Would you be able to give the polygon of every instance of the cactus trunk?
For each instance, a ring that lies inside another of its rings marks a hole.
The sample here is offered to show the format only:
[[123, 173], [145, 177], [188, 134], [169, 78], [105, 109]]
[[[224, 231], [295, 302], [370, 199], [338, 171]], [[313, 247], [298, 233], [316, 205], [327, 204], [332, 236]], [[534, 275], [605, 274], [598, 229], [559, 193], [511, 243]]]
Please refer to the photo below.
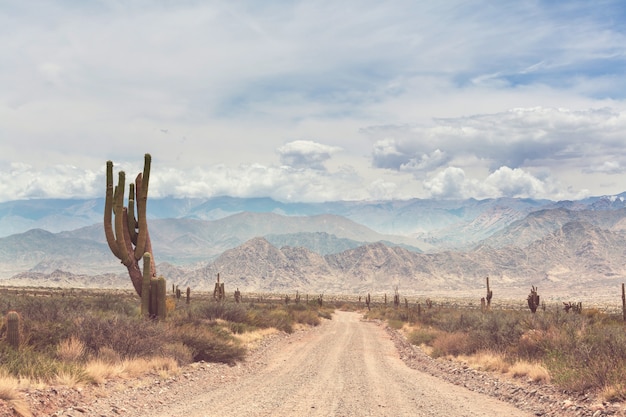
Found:
[[9, 311], [6, 318], [7, 324], [7, 340], [9, 344], [15, 349], [19, 349], [20, 343], [20, 318], [19, 314], [15, 311]]

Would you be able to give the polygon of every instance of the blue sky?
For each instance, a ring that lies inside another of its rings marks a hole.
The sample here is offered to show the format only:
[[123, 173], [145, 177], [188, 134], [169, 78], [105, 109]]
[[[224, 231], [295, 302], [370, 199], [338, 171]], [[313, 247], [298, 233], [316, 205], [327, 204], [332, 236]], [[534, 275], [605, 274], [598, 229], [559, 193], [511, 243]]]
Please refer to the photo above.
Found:
[[221, 195], [248, 197], [266, 196], [285, 201], [371, 200], [380, 199], [521, 197], [567, 199], [626, 192], [626, 7], [622, 1], [392, 1], [133, 1], [4, 1], [0, 3], [0, 201], [45, 197], [78, 198], [103, 196], [106, 159], [133, 175], [140, 171], [145, 151], [153, 155], [150, 196], [206, 197]]

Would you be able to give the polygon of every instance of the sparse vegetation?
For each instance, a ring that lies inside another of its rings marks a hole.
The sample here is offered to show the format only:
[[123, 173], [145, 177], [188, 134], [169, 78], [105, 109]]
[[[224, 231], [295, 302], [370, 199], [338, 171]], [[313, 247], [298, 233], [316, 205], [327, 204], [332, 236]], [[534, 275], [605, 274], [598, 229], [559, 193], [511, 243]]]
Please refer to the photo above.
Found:
[[[626, 378], [626, 335], [621, 315], [604, 313], [596, 309], [581, 310], [580, 314], [566, 314], [562, 304], [545, 309], [536, 310], [534, 314], [523, 308], [492, 308], [488, 311], [462, 306], [444, 306], [422, 310], [417, 315], [417, 305], [410, 308], [408, 313], [403, 309], [388, 308], [383, 305], [371, 309], [367, 317], [387, 320], [391, 328], [399, 328], [398, 320], [408, 323], [404, 328], [410, 343], [423, 346], [430, 355], [436, 357], [454, 357], [480, 369], [494, 370], [514, 376], [552, 383], [565, 390], [582, 393], [591, 391], [605, 395], [605, 399], [626, 400], [626, 389], [623, 382]], [[538, 297], [532, 301], [533, 308], [538, 305]]]
[[[274, 329], [291, 333], [296, 325], [319, 325], [322, 315], [330, 318], [329, 307], [322, 309], [316, 302], [285, 305], [277, 300], [251, 303], [215, 302], [211, 294], [196, 294], [193, 305], [177, 298], [175, 291], [167, 301], [172, 307], [167, 320], [152, 320], [142, 315], [134, 294], [129, 291], [114, 294], [104, 291], [72, 290], [69, 295], [67, 290], [27, 289], [4, 289], [0, 298], [0, 311], [11, 318], [1, 322], [0, 335], [0, 394], [18, 410], [21, 404], [12, 381], [25, 380], [73, 386], [92, 383], [101, 383], [111, 378], [136, 376], [150, 372], [160, 375], [175, 373], [179, 367], [195, 361], [204, 361], [233, 363], [244, 358], [246, 351], [245, 343], [258, 339], [262, 329]], [[19, 330], [19, 343], [15, 344], [15, 329]]]

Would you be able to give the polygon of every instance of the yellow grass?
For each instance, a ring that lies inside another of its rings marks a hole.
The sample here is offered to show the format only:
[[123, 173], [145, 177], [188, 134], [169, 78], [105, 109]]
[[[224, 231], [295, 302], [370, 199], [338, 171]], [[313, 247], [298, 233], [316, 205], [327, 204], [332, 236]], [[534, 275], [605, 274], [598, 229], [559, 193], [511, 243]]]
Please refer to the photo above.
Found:
[[71, 388], [78, 387], [84, 385], [85, 379], [85, 375], [77, 375], [76, 373], [66, 372], [61, 372], [57, 374], [55, 379], [57, 384], [67, 386]]
[[0, 399], [5, 401], [15, 412], [18, 416], [25, 417], [32, 417], [32, 414], [29, 408], [28, 404], [19, 391], [20, 385], [18, 379], [5, 375], [0, 375]]
[[74, 336], [73, 336], [68, 339], [66, 339], [60, 342], [57, 347], [57, 357], [61, 360], [67, 362], [75, 362], [79, 361], [84, 357], [86, 350], [84, 342]]
[[240, 341], [243, 346], [247, 348], [252, 348], [256, 346], [260, 340], [270, 335], [278, 333], [278, 330], [274, 328], [267, 328], [263, 329], [259, 329], [251, 332], [246, 332], [241, 334], [237, 334], [233, 335], [236, 339]]
[[495, 352], [481, 351], [473, 355], [467, 356], [461, 356], [458, 358], [469, 366], [474, 369], [492, 372], [506, 373], [509, 369], [510, 365], [505, 361], [503, 356]]
[[526, 377], [535, 382], [542, 382], [546, 383], [550, 382], [550, 374], [548, 370], [540, 364], [536, 363], [532, 363], [525, 361], [519, 361], [514, 364], [510, 366], [508, 373], [514, 377]]
[[600, 396], [604, 401], [609, 402], [618, 402], [626, 400], [626, 384], [618, 384], [614, 385], [605, 386], [600, 392]]
[[88, 377], [93, 383], [97, 384], [101, 384], [105, 382], [110, 379], [120, 376], [122, 371], [122, 367], [118, 364], [114, 364], [107, 361], [107, 362], [100, 359], [96, 359], [88, 362], [85, 366], [85, 371]]
[[139, 358], [126, 360], [116, 363], [107, 362], [97, 359], [88, 362], [85, 367], [85, 371], [89, 379], [98, 384], [104, 383], [105, 381], [117, 378], [131, 379], [141, 377], [153, 372], [164, 378], [178, 373], [180, 369], [175, 359], [164, 357], [154, 357], [149, 359], [143, 358]]

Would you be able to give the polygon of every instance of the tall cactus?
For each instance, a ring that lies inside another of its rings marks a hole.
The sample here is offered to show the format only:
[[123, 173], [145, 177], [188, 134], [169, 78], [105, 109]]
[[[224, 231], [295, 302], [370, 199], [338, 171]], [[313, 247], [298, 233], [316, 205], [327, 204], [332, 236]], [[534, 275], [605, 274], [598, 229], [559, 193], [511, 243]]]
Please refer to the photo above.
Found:
[[7, 341], [14, 349], [19, 349], [20, 341], [20, 318], [19, 314], [15, 311], [9, 311], [6, 316], [7, 326]]
[[491, 305], [491, 301], [493, 296], [493, 292], [490, 288], [489, 282], [489, 278], [487, 275], [486, 280], [487, 293], [486, 296], [486, 309], [489, 310]]
[[531, 291], [527, 298], [527, 300], [528, 306], [532, 313], [535, 313], [540, 304], [540, 296], [538, 295], [538, 291], [536, 287], [532, 285], [531, 290]]
[[128, 206], [124, 206], [125, 174], [123, 170], [118, 173], [118, 186], [113, 187], [113, 161], [106, 161], [106, 186], [104, 220], [104, 229], [107, 242], [111, 251], [127, 268], [131, 281], [136, 292], [141, 297], [143, 289], [143, 274], [140, 269], [139, 262], [146, 253], [150, 254], [150, 269], [152, 278], [156, 278], [156, 269], [148, 229], [146, 211], [151, 159], [150, 154], [145, 154], [143, 173], [138, 173], [134, 184], [129, 184]]

